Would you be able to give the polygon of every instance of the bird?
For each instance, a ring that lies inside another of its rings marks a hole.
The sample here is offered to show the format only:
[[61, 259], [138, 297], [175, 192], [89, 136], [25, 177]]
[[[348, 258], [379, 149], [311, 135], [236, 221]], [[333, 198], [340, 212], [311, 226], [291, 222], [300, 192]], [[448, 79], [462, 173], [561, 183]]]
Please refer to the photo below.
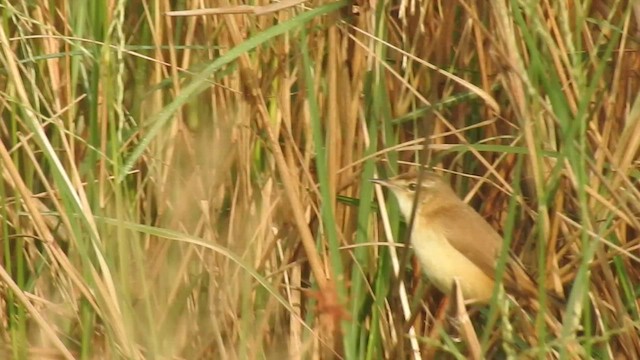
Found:
[[[503, 239], [493, 227], [472, 207], [460, 199], [450, 185], [435, 172], [424, 170], [420, 180], [418, 171], [407, 172], [390, 179], [374, 179], [370, 181], [389, 189], [397, 200], [400, 212], [408, 224], [415, 204], [416, 208], [410, 236], [410, 242], [425, 274], [435, 287], [446, 295], [450, 295], [456, 278], [466, 303], [489, 303], [494, 293], [497, 263], [503, 246]], [[535, 282], [518, 260], [509, 253], [503, 278], [503, 283], [508, 294], [537, 298], [538, 288]], [[551, 293], [550, 298], [555, 299], [560, 297]]]

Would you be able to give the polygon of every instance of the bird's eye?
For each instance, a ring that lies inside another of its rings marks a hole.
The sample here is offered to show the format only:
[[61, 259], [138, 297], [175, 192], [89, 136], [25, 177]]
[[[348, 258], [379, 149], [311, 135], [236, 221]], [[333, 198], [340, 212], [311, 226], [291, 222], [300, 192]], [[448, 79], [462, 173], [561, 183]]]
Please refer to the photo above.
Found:
[[416, 191], [417, 187], [417, 184], [412, 182], [407, 185], [408, 190], [412, 191]]

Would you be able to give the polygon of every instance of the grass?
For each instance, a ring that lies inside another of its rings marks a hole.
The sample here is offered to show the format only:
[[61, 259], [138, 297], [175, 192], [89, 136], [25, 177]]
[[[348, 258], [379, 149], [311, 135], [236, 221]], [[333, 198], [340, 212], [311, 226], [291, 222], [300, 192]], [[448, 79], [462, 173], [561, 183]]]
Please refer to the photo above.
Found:
[[[20, 2], [1, 0], [0, 35], [0, 280], [2, 296], [0, 354], [5, 358], [229, 358], [334, 358], [357, 359], [403, 358], [635, 358], [640, 351], [639, 273], [640, 213], [640, 99], [638, 95], [638, 10], [633, 2], [475, 2], [281, 3], [280, 10], [267, 3], [201, 2], [205, 8], [224, 7], [218, 15], [167, 13], [201, 8], [188, 2], [163, 3], [134, 0], [63, 3], [52, 1]], [[451, 321], [441, 305], [443, 295], [431, 286], [414, 261], [396, 204], [368, 180], [396, 174], [421, 165], [430, 165], [447, 176], [458, 193], [503, 234], [507, 244], [540, 284], [542, 310], [531, 309], [497, 291], [492, 306], [459, 306], [454, 298], [448, 299], [459, 325]], [[544, 298], [545, 286], [565, 295], [564, 305]]]

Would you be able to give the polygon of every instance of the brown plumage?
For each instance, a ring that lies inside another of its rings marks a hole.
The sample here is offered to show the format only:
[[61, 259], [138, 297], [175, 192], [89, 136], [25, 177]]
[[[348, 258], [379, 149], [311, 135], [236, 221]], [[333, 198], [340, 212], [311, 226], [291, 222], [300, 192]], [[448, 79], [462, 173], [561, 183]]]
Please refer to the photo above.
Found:
[[[463, 295], [466, 300], [484, 303], [488, 302], [492, 296], [497, 263], [503, 243], [503, 239], [490, 224], [471, 207], [462, 201], [442, 178], [431, 172], [425, 172], [419, 185], [417, 173], [403, 174], [390, 180], [373, 180], [374, 182], [389, 188], [397, 199], [404, 218], [409, 222], [418, 187], [418, 203], [411, 236], [411, 242], [428, 278], [444, 293], [449, 294], [455, 277], [459, 279]], [[507, 291], [515, 295], [535, 297], [538, 291], [535, 283], [515, 258], [509, 256], [504, 277], [504, 284]]]

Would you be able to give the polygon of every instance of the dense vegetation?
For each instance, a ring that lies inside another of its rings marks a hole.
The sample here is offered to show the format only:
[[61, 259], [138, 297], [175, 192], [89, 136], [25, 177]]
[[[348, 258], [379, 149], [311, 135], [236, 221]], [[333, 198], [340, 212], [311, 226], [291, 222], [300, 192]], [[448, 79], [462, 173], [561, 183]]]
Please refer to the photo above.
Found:
[[[381, 359], [448, 357], [635, 358], [640, 352], [640, 251], [640, 78], [640, 5], [632, 1], [473, 1], [319, 2], [243, 3], [223, 1], [18, 1], [0, 0], [0, 70], [0, 355], [4, 358], [204, 359], [313, 358]], [[443, 296], [426, 281], [404, 244], [407, 237], [395, 203], [367, 180], [413, 169], [422, 163], [447, 176], [458, 193], [503, 234], [510, 247], [540, 284], [564, 294], [564, 304], [542, 300], [542, 310], [530, 309], [498, 291], [492, 306], [444, 307]], [[176, 12], [213, 7], [216, 13]]]

